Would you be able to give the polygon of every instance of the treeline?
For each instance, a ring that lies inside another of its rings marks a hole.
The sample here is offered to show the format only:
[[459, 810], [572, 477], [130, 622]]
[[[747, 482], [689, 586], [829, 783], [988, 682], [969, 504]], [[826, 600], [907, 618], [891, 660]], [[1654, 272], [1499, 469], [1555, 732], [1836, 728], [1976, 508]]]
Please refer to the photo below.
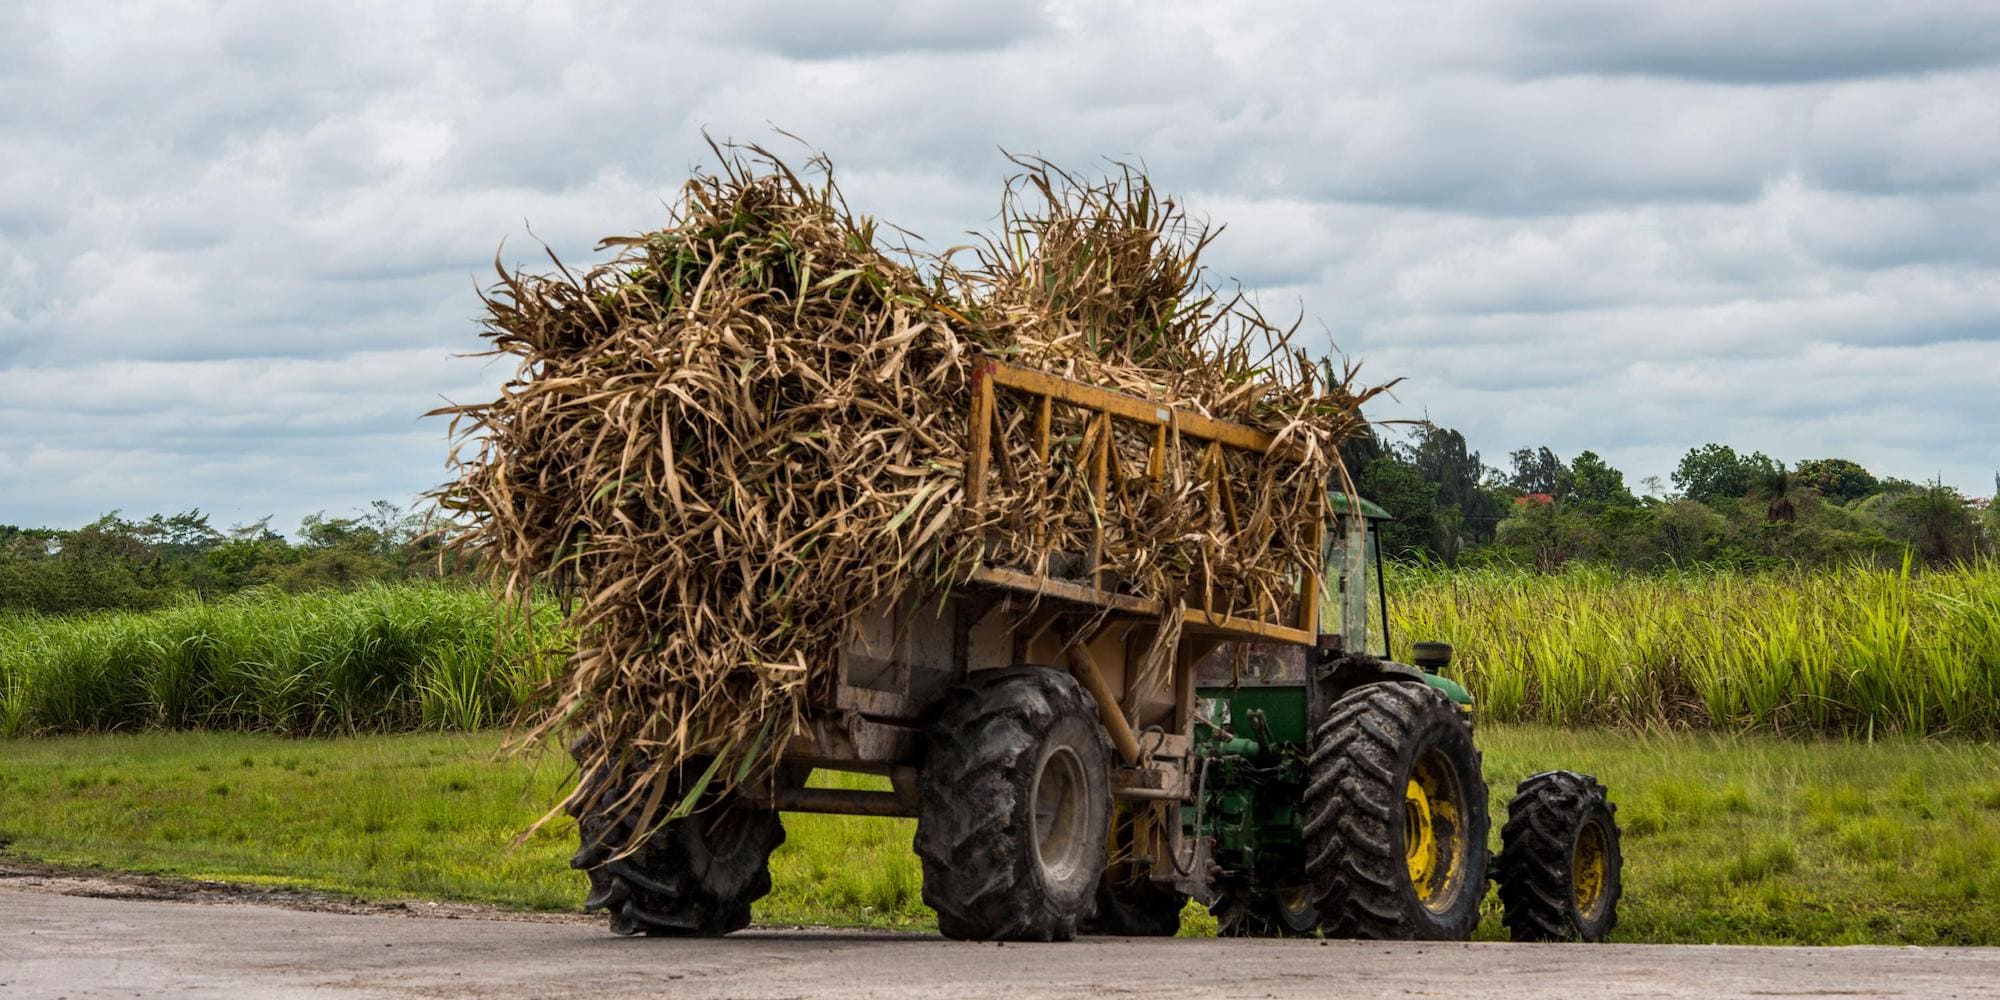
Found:
[[1907, 556], [1932, 566], [1968, 563], [2000, 549], [2000, 507], [1941, 484], [1877, 477], [1850, 459], [1826, 458], [1786, 464], [1758, 451], [1742, 455], [1727, 445], [1708, 444], [1689, 450], [1671, 475], [1672, 487], [1650, 476], [1636, 493], [1623, 473], [1589, 450], [1567, 461], [1545, 446], [1512, 451], [1505, 469], [1489, 466], [1457, 430], [1424, 424], [1400, 441], [1381, 437], [1356, 440], [1345, 455], [1362, 493], [1397, 516], [1382, 532], [1386, 552], [1398, 559], [1454, 565], [1535, 567], [1547, 571], [1578, 561], [1636, 570], [1697, 566], [1747, 569], [1871, 562], [1892, 566]]
[[[1967, 563], [2000, 550], [2000, 505], [1963, 496], [1946, 485], [1877, 477], [1856, 463], [1834, 457], [1786, 465], [1760, 452], [1743, 454], [1714, 443], [1689, 450], [1666, 483], [1648, 480], [1635, 492], [1623, 473], [1589, 450], [1567, 461], [1546, 447], [1513, 450], [1504, 469], [1488, 465], [1457, 430], [1425, 424], [1400, 440], [1379, 436], [1353, 440], [1344, 455], [1362, 493], [1396, 516], [1382, 531], [1386, 552], [1398, 560], [1456, 566], [1534, 567], [1545, 571], [1580, 562], [1637, 570], [1703, 566], [1741, 570], [1869, 562], [1892, 567], [1906, 557], [1933, 566]], [[192, 599], [206, 600], [258, 586], [291, 592], [463, 575], [468, 567], [440, 558], [438, 534], [425, 515], [380, 500], [351, 516], [309, 515], [290, 539], [270, 528], [270, 519], [219, 529], [202, 510], [131, 520], [113, 512], [75, 530], [0, 525], [0, 610], [53, 614], [158, 608]]]
[[294, 592], [451, 575], [453, 567], [440, 564], [437, 539], [422, 515], [381, 500], [349, 518], [320, 513], [305, 517], [294, 540], [271, 530], [268, 519], [219, 530], [200, 509], [130, 521], [115, 511], [73, 531], [0, 525], [0, 609], [61, 614], [117, 609], [138, 610], [167, 606], [190, 598], [209, 599], [260, 585]]

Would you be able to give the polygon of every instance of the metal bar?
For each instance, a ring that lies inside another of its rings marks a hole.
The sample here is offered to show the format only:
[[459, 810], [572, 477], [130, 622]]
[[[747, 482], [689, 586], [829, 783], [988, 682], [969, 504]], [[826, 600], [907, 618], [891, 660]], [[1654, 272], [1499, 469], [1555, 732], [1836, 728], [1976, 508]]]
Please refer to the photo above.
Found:
[[985, 362], [992, 366], [994, 380], [1000, 385], [1024, 390], [1151, 425], [1171, 424], [1181, 433], [1260, 453], [1268, 452], [1275, 440], [1273, 435], [1253, 428], [1180, 409], [1149, 402], [1128, 394], [998, 362]]
[[1154, 440], [1149, 462], [1148, 472], [1157, 490], [1163, 487], [1166, 460], [1168, 427], [1164, 424], [1155, 428]]
[[990, 455], [994, 404], [994, 389], [993, 384], [994, 366], [993, 362], [982, 362], [974, 366], [972, 374], [971, 439], [966, 468], [965, 499], [966, 507], [976, 509], [982, 501]]
[[1198, 631], [1209, 630], [1268, 639], [1294, 644], [1311, 645], [1316, 639], [1315, 632], [1211, 611], [1189, 608], [1186, 613], [1186, 627]]
[[770, 800], [771, 807], [781, 812], [792, 812], [894, 817], [915, 817], [918, 811], [893, 792], [885, 791], [813, 788], [779, 789]]
[[1175, 789], [1158, 789], [1130, 786], [1114, 789], [1113, 798], [1133, 800], [1164, 801], [1183, 801], [1188, 796]]
[[1096, 702], [1100, 718], [1120, 758], [1128, 766], [1137, 766], [1140, 758], [1140, 749], [1135, 735], [1118, 707], [1118, 701], [1103, 678], [1086, 646], [1080, 642], [1074, 642], [1069, 647], [1068, 658], [1070, 670], [1092, 695]]
[[1138, 616], [1157, 617], [1165, 610], [1160, 602], [1085, 586], [1061, 580], [998, 567], [979, 567], [968, 575], [968, 582], [1006, 588], [1037, 596], [1105, 608]]
[[1051, 438], [1052, 398], [1046, 395], [1040, 395], [1036, 421], [1036, 458], [1045, 464], [1049, 458]]
[[1099, 429], [1092, 470], [1091, 500], [1094, 506], [1094, 528], [1088, 569], [1092, 583], [1101, 589], [1103, 582], [1099, 575], [1104, 547], [1104, 527], [1108, 509], [1106, 501], [1106, 481], [1108, 472], [1109, 446], [1112, 438], [1111, 413], [1105, 412], [1096, 417], [1095, 426]]
[[1386, 577], [1384, 571], [1384, 560], [1379, 530], [1371, 529], [1375, 548], [1376, 574], [1383, 632], [1384, 659], [1392, 659], [1393, 655], [1390, 647], [1389, 608], [1386, 593]]
[[1325, 499], [1323, 493], [1315, 504], [1313, 525], [1310, 534], [1313, 557], [1312, 570], [1304, 575], [1300, 597], [1298, 628], [1317, 634], [1319, 604], [1322, 597], [1323, 581], [1321, 570], [1325, 555]]

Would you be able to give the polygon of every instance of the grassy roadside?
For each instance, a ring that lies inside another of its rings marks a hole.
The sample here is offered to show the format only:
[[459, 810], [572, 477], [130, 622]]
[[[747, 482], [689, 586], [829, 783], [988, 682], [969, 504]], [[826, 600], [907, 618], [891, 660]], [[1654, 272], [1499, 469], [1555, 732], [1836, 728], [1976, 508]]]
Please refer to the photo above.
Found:
[[[1499, 820], [1514, 781], [1555, 764], [1595, 772], [1612, 787], [1626, 831], [1627, 893], [1618, 940], [1695, 942], [2000, 944], [2000, 747], [1963, 743], [1802, 741], [1488, 725], [1480, 733]], [[18, 857], [223, 880], [307, 887], [371, 897], [436, 897], [538, 909], [572, 908], [581, 896], [581, 878], [567, 868], [570, 828], [555, 823], [516, 849], [509, 843], [554, 797], [567, 761], [551, 755], [495, 759], [496, 735], [406, 735], [303, 740], [221, 733], [157, 733], [0, 742], [0, 837]], [[775, 890], [755, 911], [760, 922], [927, 926], [909, 820], [798, 816], [787, 819], [788, 842], [773, 859]], [[1499, 936], [1494, 912], [1480, 936]], [[1208, 924], [1191, 910], [1188, 931]]]

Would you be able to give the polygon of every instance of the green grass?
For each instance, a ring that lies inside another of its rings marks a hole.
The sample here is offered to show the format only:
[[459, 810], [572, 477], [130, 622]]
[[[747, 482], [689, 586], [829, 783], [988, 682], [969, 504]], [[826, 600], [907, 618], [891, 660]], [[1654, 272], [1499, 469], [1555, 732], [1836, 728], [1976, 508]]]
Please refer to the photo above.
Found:
[[1713, 571], [1630, 576], [1590, 567], [1551, 576], [1509, 570], [1456, 572], [1404, 570], [1392, 572], [1392, 636], [1406, 663], [1410, 640], [1435, 638], [1458, 648], [1454, 671], [1479, 698], [1484, 715], [1495, 720], [1858, 735], [1909, 733], [1990, 738], [2000, 731], [2000, 563], [1919, 573], [1865, 568], [1750, 574]]
[[[1512, 784], [1532, 771], [1559, 765], [1595, 772], [1611, 786], [1624, 825], [1627, 887], [1618, 940], [1690, 942], [2000, 944], [2000, 747], [1896, 738], [1875, 743], [1700, 734], [1640, 734], [1484, 724], [1480, 736], [1495, 797], [1495, 839]], [[556, 755], [495, 759], [495, 735], [430, 734], [305, 740], [217, 733], [53, 737], [0, 743], [0, 838], [13, 840], [10, 854], [53, 862], [312, 888], [379, 898], [443, 897], [534, 909], [572, 908], [582, 896], [582, 879], [566, 866], [573, 832], [555, 823], [516, 849], [510, 843], [556, 796], [567, 762]], [[775, 890], [755, 910], [759, 922], [928, 927], [908, 820], [790, 816], [787, 843], [773, 859]], [[1213, 928], [1202, 913], [1191, 909], [1184, 932]], [[1482, 925], [1481, 937], [1500, 936], [1496, 909]]]
[[549, 660], [528, 656], [534, 642], [553, 644], [560, 639], [553, 613], [544, 609], [531, 629], [501, 631], [490, 595], [480, 591], [439, 584], [404, 584], [295, 595], [265, 590], [158, 611], [70, 617], [0, 616], [0, 737], [53, 732], [188, 728], [251, 730], [298, 734], [431, 729], [475, 730], [504, 720], [549, 671]]

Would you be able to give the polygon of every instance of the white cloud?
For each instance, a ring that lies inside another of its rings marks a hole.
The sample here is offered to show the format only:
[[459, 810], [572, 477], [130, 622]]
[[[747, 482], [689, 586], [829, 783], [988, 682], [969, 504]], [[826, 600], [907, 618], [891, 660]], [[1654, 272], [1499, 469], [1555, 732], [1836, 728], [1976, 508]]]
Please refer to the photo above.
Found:
[[410, 496], [443, 477], [443, 424], [416, 419], [445, 392], [476, 398], [501, 377], [446, 355], [475, 349], [476, 292], [495, 262], [536, 264], [542, 240], [570, 261], [586, 259], [597, 236], [658, 225], [678, 184], [709, 157], [702, 130], [804, 156], [774, 125], [799, 133], [834, 156], [854, 206], [947, 246], [991, 222], [1009, 148], [1089, 169], [1111, 158], [1145, 162], [1162, 188], [1225, 229], [1210, 258], [1218, 277], [1241, 279], [1275, 315], [1294, 312], [1380, 377], [1410, 376], [1383, 416], [1432, 415], [1493, 457], [1525, 444], [1600, 451], [1638, 480], [1709, 439], [1793, 458], [1844, 454], [1888, 475], [1938, 476], [1982, 494], [1992, 479], [2000, 377], [2000, 143], [2000, 14], [1972, 0], [1869, 7], [1701, 2], [1639, 11], [1563, 2], [1403, 5], [1071, 3], [748, 3], [667, 14], [642, 4], [367, 5], [351, 10], [185, 2], [141, 5], [13, 4], [0, 11], [0, 424], [0, 522], [77, 523], [115, 506], [137, 513], [199, 505], [245, 519]]

